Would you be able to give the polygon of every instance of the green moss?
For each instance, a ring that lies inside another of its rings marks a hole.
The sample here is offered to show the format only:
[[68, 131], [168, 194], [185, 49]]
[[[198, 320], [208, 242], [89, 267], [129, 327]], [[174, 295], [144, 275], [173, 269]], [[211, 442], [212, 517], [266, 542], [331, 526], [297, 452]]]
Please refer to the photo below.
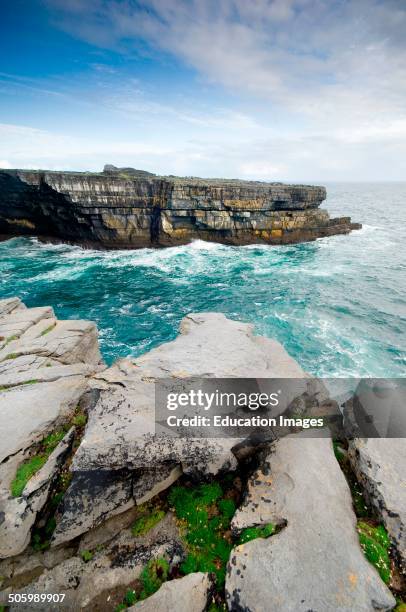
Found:
[[164, 582], [168, 579], [169, 569], [169, 563], [163, 558], [156, 559], [151, 559], [141, 572], [140, 579], [140, 588], [128, 590], [122, 603], [121, 603], [115, 608], [115, 612], [120, 612], [140, 601], [144, 600], [156, 592]]
[[368, 517], [369, 513], [368, 507], [361, 487], [354, 477], [349, 483], [353, 502], [354, 508], [356, 514], [358, 518]]
[[406, 612], [406, 604], [402, 599], [398, 598], [397, 599], [397, 604], [395, 610], [394, 608], [394, 612]]
[[391, 564], [389, 554], [390, 541], [385, 528], [381, 525], [374, 527], [363, 521], [359, 521], [357, 525], [360, 543], [364, 553], [369, 562], [375, 566], [383, 581], [388, 584], [391, 578]]
[[5, 358], [5, 360], [10, 360], [15, 359], [19, 356], [18, 353], [12, 353], [8, 354]]
[[92, 560], [94, 555], [91, 551], [87, 550], [82, 550], [80, 553], [80, 555], [83, 561], [86, 563]]
[[168, 497], [169, 504], [174, 508], [176, 515], [181, 521], [181, 526], [188, 553], [180, 568], [183, 573], [187, 574], [198, 571], [207, 572], [213, 572], [216, 576], [218, 588], [222, 587], [225, 580], [225, 569], [232, 547], [231, 539], [225, 535], [229, 530], [232, 517], [235, 511], [235, 503], [230, 499], [225, 499], [223, 491], [219, 483], [215, 482], [210, 484], [204, 484], [194, 488], [177, 486], [173, 487]]
[[164, 510], [156, 509], [149, 510], [146, 506], [145, 509], [139, 518], [138, 517], [131, 529], [132, 535], [135, 537], [143, 535], [151, 529], [164, 518], [165, 514]]
[[51, 537], [56, 527], [56, 520], [54, 516], [50, 516], [47, 521], [44, 527], [41, 529], [34, 528], [33, 532], [31, 542], [33, 549], [37, 552], [43, 551], [49, 549]]
[[262, 527], [253, 527], [247, 528], [243, 530], [238, 540], [238, 544], [243, 544], [254, 539], [259, 538], [266, 538], [274, 534], [276, 530], [275, 524], [270, 523]]
[[341, 443], [337, 441], [333, 441], [333, 445], [334, 453], [336, 458], [339, 463], [343, 462], [345, 458], [345, 454], [340, 444]]
[[18, 336], [17, 335], [13, 335], [9, 337], [6, 340], [6, 345], [13, 341], [17, 340], [18, 338]]
[[50, 434], [43, 439], [37, 454], [31, 457], [18, 466], [15, 477], [11, 484], [11, 493], [13, 497], [19, 497], [22, 493], [27, 483], [43, 466], [52, 452], [59, 444], [66, 434], [66, 427], [61, 430]]
[[45, 329], [40, 335], [43, 336], [47, 334], [55, 328], [56, 324], [56, 322]]
[[141, 600], [145, 599], [157, 591], [163, 583], [167, 580], [169, 571], [169, 563], [163, 558], [156, 559], [151, 559], [143, 570], [140, 577], [142, 585], [142, 589], [138, 598]]
[[211, 603], [208, 609], [207, 608], [207, 612], [227, 612], [227, 608], [226, 604], [223, 603], [219, 605], [215, 603]]
[[44, 438], [41, 444], [48, 456], [52, 453], [65, 436], [67, 432], [68, 428], [66, 427], [61, 430], [50, 434]]
[[75, 413], [75, 414], [72, 420], [72, 424], [77, 427], [83, 427], [86, 425], [87, 421], [87, 415], [83, 412], [79, 410]]
[[47, 460], [47, 455], [37, 455], [32, 457], [18, 466], [15, 478], [14, 479], [11, 484], [11, 493], [13, 497], [19, 497], [22, 493], [25, 487], [28, 482], [41, 468], [45, 464]]

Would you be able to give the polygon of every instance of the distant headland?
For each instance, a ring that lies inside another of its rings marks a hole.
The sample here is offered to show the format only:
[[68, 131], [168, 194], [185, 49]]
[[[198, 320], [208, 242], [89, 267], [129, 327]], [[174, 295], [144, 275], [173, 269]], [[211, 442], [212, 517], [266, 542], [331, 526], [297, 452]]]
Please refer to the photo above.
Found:
[[347, 233], [362, 226], [358, 223], [352, 223], [349, 217], [330, 218], [327, 211], [319, 208], [326, 196], [326, 189], [321, 186], [295, 185], [233, 179], [206, 179], [194, 177], [159, 176], [147, 171], [106, 165], [101, 173], [18, 169], [0, 170], [0, 235], [3, 239], [11, 236], [32, 235], [44, 240], [64, 241], [98, 248], [132, 248], [173, 246], [199, 239], [235, 245], [258, 243], [275, 245], [311, 241], [321, 237]]

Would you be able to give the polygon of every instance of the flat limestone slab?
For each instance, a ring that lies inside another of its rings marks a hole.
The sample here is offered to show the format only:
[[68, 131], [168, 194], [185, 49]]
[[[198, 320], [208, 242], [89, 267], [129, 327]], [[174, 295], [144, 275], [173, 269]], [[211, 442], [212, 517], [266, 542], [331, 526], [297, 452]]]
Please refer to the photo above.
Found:
[[406, 463], [406, 440], [402, 438], [391, 438], [385, 439], [371, 438], [366, 440], [356, 439], [351, 442], [349, 448], [349, 455], [351, 463], [359, 481], [363, 486], [369, 500], [382, 520], [399, 554], [404, 569], [406, 570], [406, 483], [405, 479]]
[[52, 307], [37, 307], [39, 308], [21, 309], [14, 309], [11, 313], [1, 316], [0, 321], [0, 347], [4, 347], [0, 354], [0, 362], [4, 357], [5, 353], [7, 352], [10, 341], [18, 338], [31, 328], [44, 319], [53, 320], [54, 322], [54, 313]]
[[[391, 610], [395, 605], [395, 599], [380, 578], [376, 570], [365, 558], [359, 544], [349, 487], [334, 456], [330, 440], [292, 436], [284, 438], [275, 444], [275, 451], [268, 457], [265, 472], [259, 483], [259, 495], [254, 495], [255, 479], [251, 484], [250, 497], [234, 519], [234, 525], [241, 527], [264, 522], [287, 523], [277, 534], [266, 539], [259, 538], [234, 548], [230, 558], [226, 583], [226, 597], [229, 610], [248, 610], [252, 612], [307, 612], [311, 610], [319, 612], [370, 612], [374, 610]], [[268, 487], [263, 484], [267, 477]]]
[[0, 318], [12, 312], [17, 309], [25, 309], [25, 306], [18, 297], [10, 297], [12, 298], [0, 299]]
[[76, 320], [71, 321], [59, 321], [46, 333], [40, 332], [36, 338], [29, 334], [8, 343], [0, 352], [0, 362], [7, 359], [9, 355], [17, 356], [28, 355], [34, 355], [52, 358], [66, 364], [81, 363], [101, 363], [101, 358], [97, 338], [97, 328], [93, 322]]
[[181, 463], [184, 470], [194, 469], [203, 473], [216, 473], [222, 468], [233, 469], [237, 463], [231, 449], [236, 443], [236, 439], [193, 439], [159, 438], [154, 436], [154, 425], [155, 381], [160, 378], [198, 376], [202, 377], [305, 378], [305, 373], [278, 342], [254, 335], [252, 325], [231, 320], [218, 313], [189, 314], [181, 323], [180, 334], [175, 341], [160, 346], [132, 362], [124, 359], [95, 377], [102, 389], [100, 399], [90, 417], [85, 436], [75, 456], [74, 470], [129, 467], [134, 468], [152, 468], [163, 462]]
[[0, 463], [10, 456], [42, 439], [57, 423], [70, 416], [76, 408], [79, 399], [87, 387], [85, 376], [73, 376], [68, 378], [58, 380], [54, 382], [23, 385], [0, 393]]

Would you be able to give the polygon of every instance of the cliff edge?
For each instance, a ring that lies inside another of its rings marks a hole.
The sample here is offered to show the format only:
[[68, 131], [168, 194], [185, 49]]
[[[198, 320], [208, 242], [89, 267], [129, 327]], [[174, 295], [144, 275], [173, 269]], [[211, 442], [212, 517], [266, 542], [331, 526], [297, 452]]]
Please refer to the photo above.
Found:
[[347, 233], [362, 226], [351, 222], [349, 217], [330, 218], [328, 212], [319, 208], [326, 195], [325, 187], [219, 179], [204, 179], [192, 177], [158, 176], [145, 171], [107, 165], [102, 173], [14, 170], [0, 170], [0, 236], [34, 235], [44, 239], [53, 239], [106, 248], [133, 248], [185, 244], [195, 238], [235, 245], [252, 243], [281, 244], [315, 240], [320, 237]]

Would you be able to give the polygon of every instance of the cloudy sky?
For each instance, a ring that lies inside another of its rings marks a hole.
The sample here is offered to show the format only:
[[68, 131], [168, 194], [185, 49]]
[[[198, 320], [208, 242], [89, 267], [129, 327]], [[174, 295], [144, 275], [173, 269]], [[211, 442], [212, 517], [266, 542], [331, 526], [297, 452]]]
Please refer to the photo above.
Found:
[[0, 30], [0, 167], [98, 170], [106, 163], [132, 166], [166, 174], [236, 177], [269, 180], [312, 181], [347, 180], [405, 180], [406, 172], [406, 1], [394, 0], [68, 0], [3, 0]]

